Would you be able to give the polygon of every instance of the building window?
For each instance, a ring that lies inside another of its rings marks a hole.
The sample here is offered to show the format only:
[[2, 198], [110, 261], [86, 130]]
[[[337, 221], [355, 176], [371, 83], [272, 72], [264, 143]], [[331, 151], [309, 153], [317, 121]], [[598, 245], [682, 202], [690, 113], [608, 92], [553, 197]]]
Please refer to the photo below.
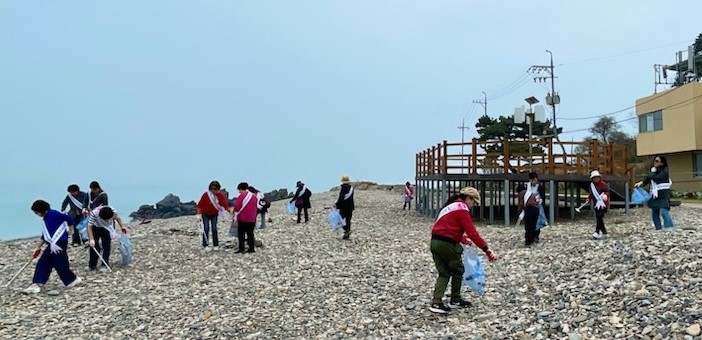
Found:
[[649, 113], [639, 116], [639, 133], [648, 132], [659, 131], [663, 129], [663, 123], [662, 112], [663, 111], [659, 110], [654, 112]]
[[693, 173], [695, 177], [702, 177], [702, 152], [697, 152], [692, 154], [693, 158], [692, 160], [693, 166]]

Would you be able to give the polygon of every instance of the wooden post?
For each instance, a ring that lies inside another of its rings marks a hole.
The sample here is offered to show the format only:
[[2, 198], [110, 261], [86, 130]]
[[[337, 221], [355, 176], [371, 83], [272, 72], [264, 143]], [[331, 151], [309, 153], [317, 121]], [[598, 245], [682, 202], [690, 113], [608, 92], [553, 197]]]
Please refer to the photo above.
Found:
[[448, 174], [448, 153], [447, 142], [445, 139], [443, 142], [443, 161], [442, 159], [443, 165], [443, 174]]
[[509, 213], [510, 208], [509, 191], [509, 180], [505, 178], [504, 183], [504, 219], [505, 227], [509, 227], [511, 226], [510, 215], [510, 211]]
[[490, 197], [489, 218], [489, 224], [492, 225], [494, 224], [494, 210], [496, 201], [495, 196], [496, 192], [495, 187], [495, 182], [489, 182], [491, 183], [490, 188]]
[[555, 217], [555, 209], [557, 209], [558, 205], [558, 198], [554, 180], [550, 180], [549, 183], [549, 223], [552, 227], [554, 225]]
[[554, 167], [555, 158], [553, 154], [553, 138], [549, 138], [548, 141], [548, 146], [549, 160], [548, 158], [549, 166], [549, 173], [551, 174], [555, 174]]
[[505, 174], [509, 173], [510, 160], [509, 143], [508, 136], [505, 135], [505, 137], [503, 143], [503, 154], [504, 172]]
[[597, 169], [599, 169], [599, 156], [598, 158], [599, 152], [599, 145], [597, 140], [595, 139], [596, 140], [592, 140], [592, 146], [590, 151], [591, 155], [592, 163], [590, 171]]

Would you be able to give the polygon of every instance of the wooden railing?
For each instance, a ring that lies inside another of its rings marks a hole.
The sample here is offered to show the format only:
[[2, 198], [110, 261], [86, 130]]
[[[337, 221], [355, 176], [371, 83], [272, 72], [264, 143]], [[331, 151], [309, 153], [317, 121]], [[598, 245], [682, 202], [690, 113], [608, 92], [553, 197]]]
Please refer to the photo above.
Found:
[[[533, 171], [542, 174], [559, 174], [588, 175], [594, 168], [607, 175], [633, 176], [632, 171], [628, 165], [626, 158], [627, 150], [626, 145], [610, 144], [603, 144], [596, 140], [577, 142], [562, 142], [555, 145], [552, 138], [532, 142], [532, 153], [526, 152], [511, 152], [515, 147], [529, 145], [529, 141], [500, 141], [496, 140], [484, 141], [474, 139], [470, 142], [462, 143], [449, 143], [445, 141], [416, 154], [416, 173], [418, 177], [425, 176], [449, 174], [494, 174], [521, 173]], [[487, 152], [484, 150], [499, 150], [499, 151]]]

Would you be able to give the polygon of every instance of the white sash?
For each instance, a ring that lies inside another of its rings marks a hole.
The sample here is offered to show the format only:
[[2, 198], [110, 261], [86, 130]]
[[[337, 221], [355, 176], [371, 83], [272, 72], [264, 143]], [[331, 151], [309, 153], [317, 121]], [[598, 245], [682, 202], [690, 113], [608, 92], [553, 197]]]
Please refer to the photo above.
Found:
[[246, 207], [248, 203], [252, 200], [252, 196], [254, 196], [254, 194], [250, 192], [247, 192], [247, 194], [244, 199], [242, 203], [242, 207], [241, 207], [240, 211], [243, 211], [244, 207]]
[[669, 179], [669, 182], [659, 184], [653, 181], [651, 181], [651, 194], [653, 198], [657, 198], [658, 196], [658, 191], [661, 190], [670, 190], [673, 183], [671, 179]]
[[208, 191], [207, 193], [209, 199], [213, 205], [218, 211], [219, 216], [224, 218], [227, 214], [226, 210], [218, 203], [218, 200], [216, 196], [212, 191]]
[[348, 193], [344, 195], [344, 200], [348, 200], [353, 195], [354, 189], [353, 187], [350, 187], [350, 189]]
[[55, 232], [53, 236], [49, 233], [45, 224], [43, 231], [43, 236], [44, 240], [50, 244], [50, 252], [54, 254], [58, 254], [62, 251], [61, 247], [56, 244], [57, 242], [66, 231], [67, 227], [67, 223], [63, 222], [58, 228]]
[[69, 194], [67, 196], [78, 209], [81, 210], [83, 209], [83, 205], [81, 201], [80, 203], [73, 195]]
[[453, 202], [441, 210], [437, 218], [437, 221], [447, 214], [454, 211], [458, 211], [462, 210], [469, 211], [468, 206], [463, 202]]
[[606, 205], [603, 200], [600, 193], [597, 190], [594, 184], [595, 183], [590, 182], [591, 192], [593, 196], [596, 200], [595, 209], [602, 209], [606, 208]]
[[[94, 209], [95, 209], [102, 206], [103, 205], [97, 206], [99, 207], [94, 207], [92, 206], [94, 201], [94, 198], [93, 200], [91, 192], [88, 193], [89, 203], [88, 201], [89, 207], [87, 208]], [[97, 199], [100, 195], [104, 194], [104, 192], [102, 192], [96, 196], [95, 199]]]
[[[101, 206], [93, 210], [93, 216], [95, 223], [92, 225], [103, 228], [109, 231], [110, 237], [114, 239], [118, 236], [114, 227], [114, 216], [111, 221], [105, 220], [99, 217], [99, 213], [103, 206]], [[113, 211], [116, 217], [118, 212]]]
[[302, 198], [302, 197], [305, 193], [307, 190], [306, 186], [303, 186], [298, 197], [298, 199], [301, 198]]

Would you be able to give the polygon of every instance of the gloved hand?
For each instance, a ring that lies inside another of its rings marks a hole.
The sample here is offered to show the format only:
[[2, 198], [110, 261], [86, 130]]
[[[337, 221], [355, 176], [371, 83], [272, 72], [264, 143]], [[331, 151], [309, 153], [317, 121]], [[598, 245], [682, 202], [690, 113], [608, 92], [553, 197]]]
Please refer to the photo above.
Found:
[[89, 239], [88, 244], [91, 247], [95, 247], [95, 240], [93, 239]]
[[128, 233], [128, 229], [124, 227], [122, 227], [121, 230], [123, 234], [127, 234]]
[[493, 262], [497, 260], [497, 257], [493, 254], [491, 250], [487, 250], [485, 253], [489, 261], [489, 262]]
[[633, 185], [636, 187], [640, 187], [643, 186], [643, 182], [641, 181], [637, 182]]
[[32, 255], [32, 258], [36, 258], [40, 255], [41, 251], [41, 247], [37, 247], [39, 248], [36, 248]]
[[651, 168], [651, 172], [653, 173], [657, 172], [657, 168], [655, 166]]
[[608, 195], [605, 193], [604, 192], [601, 196], [603, 201], [608, 201]]
[[89, 211], [87, 209], [83, 208], [82, 211], [82, 215], [86, 217], [89, 215]]

